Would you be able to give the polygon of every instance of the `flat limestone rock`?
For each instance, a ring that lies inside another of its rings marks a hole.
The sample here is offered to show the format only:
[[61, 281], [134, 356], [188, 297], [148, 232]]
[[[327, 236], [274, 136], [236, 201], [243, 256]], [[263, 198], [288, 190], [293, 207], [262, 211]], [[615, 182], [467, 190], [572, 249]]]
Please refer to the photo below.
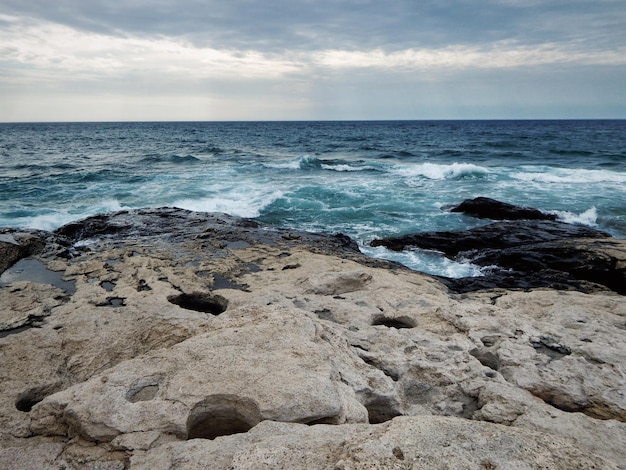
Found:
[[[104, 215], [71, 225], [45, 237], [46, 243], [33, 258], [76, 288], [69, 293], [40, 279], [19, 280], [0, 287], [4, 319], [19, 319], [34, 311], [38, 321], [0, 339], [0, 468], [92, 469], [371, 468], [626, 468], [626, 408], [623, 366], [626, 362], [626, 302], [611, 290], [587, 293], [549, 289], [516, 290], [494, 289], [456, 295], [436, 278], [362, 256], [346, 238], [280, 230], [221, 214], [202, 214], [173, 209], [151, 209]], [[615, 257], [623, 256], [621, 244], [606, 248]]]
[[219, 468], [249, 469], [268, 468], [285, 470], [294, 468], [347, 469], [468, 468], [530, 468], [573, 469], [596, 468], [617, 469], [614, 464], [596, 456], [588, 455], [559, 438], [551, 438], [521, 430], [445, 417], [423, 416], [419, 417], [401, 417], [387, 423], [375, 425], [307, 426], [265, 421], [246, 434], [224, 437], [211, 441], [193, 439], [184, 443], [172, 443], [131, 458], [131, 468], [139, 470], [204, 469], [210, 461]]

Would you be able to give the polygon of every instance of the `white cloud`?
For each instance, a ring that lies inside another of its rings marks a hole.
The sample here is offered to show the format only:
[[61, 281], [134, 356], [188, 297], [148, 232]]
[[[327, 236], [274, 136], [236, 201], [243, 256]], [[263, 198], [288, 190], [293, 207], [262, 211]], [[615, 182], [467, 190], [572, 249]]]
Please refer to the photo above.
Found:
[[[501, 101], [503, 110], [514, 96], [520, 103], [551, 98], [540, 91], [549, 87], [549, 71], [573, 67], [586, 69], [585, 80], [599, 67], [613, 69], [607, 77], [607, 94], [626, 63], [626, 45], [605, 49], [593, 49], [578, 41], [548, 42], [531, 46], [512, 39], [477, 44], [461, 43], [432, 47], [418, 46], [390, 49], [364, 47], [360, 50], [341, 48], [313, 50], [298, 49], [269, 52], [251, 42], [248, 49], [220, 48], [194, 43], [179, 36], [158, 36], [116, 35], [85, 31], [49, 21], [0, 14], [0, 120], [55, 119], [55, 112], [64, 119], [179, 119], [306, 119], [308, 110], [347, 110], [349, 118], [379, 117], [383, 105], [423, 109], [423, 102], [434, 110], [439, 104], [427, 100], [437, 95], [440, 108], [452, 96], [456, 96], [452, 104]], [[574, 103], [581, 96], [594, 96], [593, 80], [583, 87], [581, 74], [570, 98]], [[428, 90], [422, 86], [427, 82], [440, 85], [438, 94]], [[610, 104], [621, 106], [625, 99], [613, 93]], [[518, 82], [528, 76], [527, 70], [532, 68], [533, 85]], [[394, 117], [394, 110], [386, 106], [385, 116]], [[316, 114], [315, 118], [335, 118], [331, 115]], [[501, 80], [502, 74], [519, 85]], [[522, 96], [519, 92], [521, 86], [529, 92]], [[488, 89], [483, 85], [492, 76]], [[378, 100], [378, 107], [367, 105]]]
[[366, 68], [419, 70], [443, 68], [468, 69], [505, 68], [553, 64], [567, 64], [575, 63], [589, 65], [593, 64], [616, 65], [626, 64], [626, 48], [610, 51], [577, 51], [574, 47], [555, 44], [545, 44], [533, 47], [518, 45], [512, 41], [502, 41], [487, 47], [456, 45], [437, 49], [410, 49], [389, 53], [380, 50], [366, 51], [345, 51], [339, 50], [321, 51], [314, 54], [315, 62], [320, 65], [335, 68]]
[[326, 72], [351, 69], [375, 69], [392, 73], [444, 69], [478, 69], [515, 67], [567, 63], [590, 64], [626, 64], [626, 50], [598, 51], [576, 50], [576, 44], [545, 44], [535, 47], [520, 45], [513, 41], [501, 41], [487, 46], [455, 45], [439, 48], [412, 48], [388, 53], [381, 49], [354, 51], [336, 49], [310, 52], [286, 52], [281, 55], [252, 50], [220, 50], [208, 47], [199, 47], [181, 39], [169, 37], [146, 38], [114, 36], [80, 31], [66, 26], [14, 17], [2, 16], [1, 20], [10, 26], [0, 30], [0, 62], [6, 73], [13, 70], [4, 83], [19, 81], [49, 83], [66, 80], [70, 82], [97, 82], [126, 77], [149, 77], [153, 80], [188, 82], [217, 79], [240, 80], [276, 80], [315, 73], [318, 77]]

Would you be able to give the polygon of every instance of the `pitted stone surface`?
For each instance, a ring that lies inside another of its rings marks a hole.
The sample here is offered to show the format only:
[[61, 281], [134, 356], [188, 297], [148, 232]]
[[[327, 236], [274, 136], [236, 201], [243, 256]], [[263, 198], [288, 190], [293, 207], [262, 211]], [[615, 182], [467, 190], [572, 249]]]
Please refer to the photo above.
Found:
[[[0, 338], [0, 468], [10, 470], [28, 468], [183, 469], [210, 468], [381, 468], [626, 468], [626, 393], [623, 366], [626, 362], [626, 304], [623, 297], [607, 291], [592, 294], [544, 289], [525, 291], [494, 290], [454, 295], [435, 278], [361, 256], [345, 238], [280, 231], [224, 215], [153, 209], [100, 216], [49, 235], [36, 258], [77, 287], [71, 296], [50, 285], [22, 280], [0, 288], [5, 324], [28, 326]], [[186, 295], [227, 306], [220, 314], [171, 302]], [[115, 307], [108, 303], [111, 298], [125, 299]]]

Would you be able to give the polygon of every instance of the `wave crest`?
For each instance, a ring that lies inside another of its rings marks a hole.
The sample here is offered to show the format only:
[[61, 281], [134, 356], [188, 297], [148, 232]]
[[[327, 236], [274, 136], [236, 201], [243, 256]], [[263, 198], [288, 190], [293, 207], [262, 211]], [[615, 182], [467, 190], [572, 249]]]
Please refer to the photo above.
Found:
[[558, 219], [566, 223], [579, 224], [591, 226], [597, 226], [597, 218], [598, 216], [596, 207], [595, 206], [581, 213], [577, 214], [573, 212], [567, 211], [550, 211], [550, 213], [557, 215]]
[[487, 168], [473, 164], [467, 163], [456, 163], [449, 164], [444, 164], [426, 163], [410, 166], [396, 166], [393, 171], [398, 174], [409, 177], [420, 177], [434, 180], [457, 179], [461, 179], [482, 178], [487, 176], [490, 172]]
[[259, 217], [263, 209], [282, 197], [283, 193], [280, 191], [266, 192], [268, 191], [261, 191], [257, 194], [239, 193], [235, 192], [218, 196], [199, 199], [182, 199], [174, 202], [172, 206], [189, 210], [203, 212], [221, 212], [241, 217], [250, 218]]
[[350, 172], [374, 170], [377, 168], [370, 166], [357, 166], [342, 160], [325, 160], [315, 157], [306, 155], [290, 161], [275, 163], [264, 163], [263, 165], [268, 168], [299, 170], [325, 170], [341, 172]]
[[528, 171], [511, 173], [512, 178], [523, 181], [539, 183], [558, 183], [562, 184], [575, 183], [582, 183], [586, 184], [593, 183], [626, 183], [626, 174], [605, 170], [570, 169], [545, 167], [527, 167]]

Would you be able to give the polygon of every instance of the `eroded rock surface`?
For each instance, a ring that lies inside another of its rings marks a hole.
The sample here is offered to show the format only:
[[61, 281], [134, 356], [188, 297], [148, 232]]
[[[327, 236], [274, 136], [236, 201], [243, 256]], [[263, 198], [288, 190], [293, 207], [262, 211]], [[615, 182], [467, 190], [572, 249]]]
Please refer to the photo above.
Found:
[[[196, 469], [318, 468], [327, 469], [486, 468], [626, 468], [626, 349], [626, 301], [609, 290], [587, 293], [546, 289], [519, 291], [496, 289], [453, 295], [438, 279], [362, 256], [348, 238], [280, 230], [221, 214], [202, 214], [173, 209], [153, 209], [98, 216], [48, 234], [35, 259], [75, 287], [72, 293], [39, 279], [14, 281], [0, 287], [3, 326], [12, 332], [0, 338], [0, 469]], [[623, 256], [622, 245], [611, 246], [611, 256]]]

